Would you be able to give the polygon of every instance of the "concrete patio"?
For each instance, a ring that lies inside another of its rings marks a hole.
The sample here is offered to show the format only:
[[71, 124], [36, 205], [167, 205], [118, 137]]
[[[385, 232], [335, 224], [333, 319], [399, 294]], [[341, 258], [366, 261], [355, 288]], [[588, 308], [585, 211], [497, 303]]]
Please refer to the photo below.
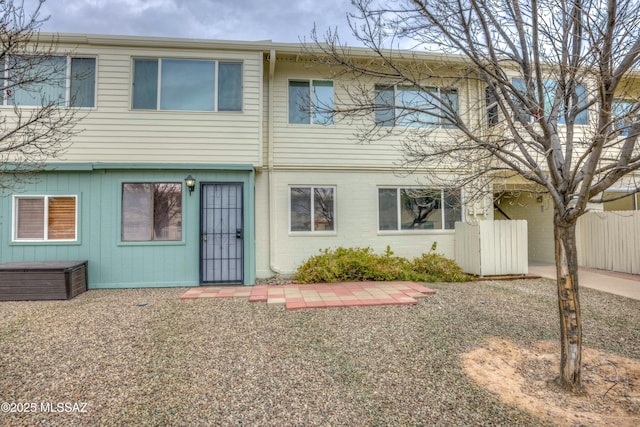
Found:
[[[640, 300], [640, 275], [635, 275], [580, 267], [579, 272], [579, 285], [585, 287], [594, 289], [638, 300]], [[542, 277], [556, 279], [556, 270], [554, 264], [544, 263], [529, 263], [529, 274], [538, 275]]]

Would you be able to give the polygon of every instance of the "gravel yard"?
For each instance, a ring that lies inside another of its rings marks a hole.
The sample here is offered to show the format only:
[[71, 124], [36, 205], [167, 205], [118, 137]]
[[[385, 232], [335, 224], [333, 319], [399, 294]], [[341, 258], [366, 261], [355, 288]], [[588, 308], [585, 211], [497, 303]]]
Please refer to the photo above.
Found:
[[[139, 426], [282, 425], [545, 425], [541, 420], [501, 401], [466, 377], [460, 365], [460, 355], [488, 337], [502, 337], [525, 345], [536, 340], [558, 340], [555, 284], [548, 279], [428, 285], [438, 293], [424, 298], [416, 306], [357, 307], [287, 311], [282, 307], [240, 300], [218, 299], [178, 300], [184, 289], [103, 290], [87, 292], [70, 301], [40, 302], [0, 302], [0, 402], [14, 402], [14, 409], [36, 409], [29, 413], [0, 413], [0, 425], [51, 426], [135, 425]], [[588, 289], [581, 290], [584, 327], [584, 345], [640, 360], [640, 302]]]

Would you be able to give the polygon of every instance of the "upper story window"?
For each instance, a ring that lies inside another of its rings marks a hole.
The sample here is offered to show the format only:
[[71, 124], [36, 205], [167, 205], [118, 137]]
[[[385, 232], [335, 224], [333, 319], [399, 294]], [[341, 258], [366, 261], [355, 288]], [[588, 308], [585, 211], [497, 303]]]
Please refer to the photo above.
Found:
[[290, 187], [290, 229], [292, 232], [303, 231], [313, 232], [324, 231], [335, 231], [335, 187]]
[[96, 58], [57, 56], [51, 57], [36, 57], [17, 59], [8, 59], [14, 63], [8, 64], [7, 79], [5, 85], [5, 94], [2, 105], [35, 106], [53, 105], [70, 107], [83, 107], [92, 108], [96, 106]]
[[492, 127], [497, 125], [499, 121], [499, 109], [497, 100], [494, 94], [488, 86], [485, 90], [485, 96], [487, 120], [487, 126]]
[[448, 116], [459, 111], [458, 100], [458, 93], [456, 89], [446, 89], [431, 87], [425, 89], [411, 85], [375, 85], [375, 121], [377, 126], [425, 127], [454, 127]]
[[224, 62], [208, 60], [166, 59], [133, 59], [133, 75], [132, 108], [149, 110], [206, 111], [241, 111], [243, 99], [242, 74], [242, 62]]
[[182, 182], [158, 182], [154, 183], [122, 183], [122, 241], [180, 241], [182, 237]]
[[379, 226], [379, 231], [396, 230], [451, 230], [455, 228], [455, 222], [460, 221], [462, 216], [460, 195], [460, 191], [438, 190], [426, 188], [378, 188]]
[[[587, 93], [585, 87], [582, 85], [576, 85], [577, 103], [577, 108], [582, 110], [575, 116], [574, 124], [579, 125], [588, 125], [588, 112], [586, 108], [587, 102]], [[543, 113], [547, 118], [553, 106], [553, 102], [557, 86], [557, 81], [553, 80], [544, 80], [543, 83], [544, 98]], [[520, 79], [513, 79], [512, 82], [517, 91], [525, 94], [526, 88], [524, 80]], [[564, 105], [562, 105], [558, 115], [558, 124], [566, 124], [564, 109]], [[569, 104], [568, 107], [570, 110], [573, 108], [572, 99], [568, 99]], [[533, 117], [529, 115], [525, 114], [525, 118], [529, 121], [532, 121]]]
[[633, 114], [634, 108], [637, 116], [637, 101], [620, 99], [615, 99], [613, 103], [613, 114], [614, 118], [620, 118], [614, 122], [614, 129], [620, 131], [619, 136], [628, 136], [630, 131], [630, 127], [635, 120]]
[[14, 196], [13, 201], [14, 208], [13, 213], [13, 241], [77, 241], [77, 196]]
[[289, 85], [289, 124], [306, 124], [329, 125], [333, 124], [334, 95], [333, 82], [325, 80], [290, 80]]

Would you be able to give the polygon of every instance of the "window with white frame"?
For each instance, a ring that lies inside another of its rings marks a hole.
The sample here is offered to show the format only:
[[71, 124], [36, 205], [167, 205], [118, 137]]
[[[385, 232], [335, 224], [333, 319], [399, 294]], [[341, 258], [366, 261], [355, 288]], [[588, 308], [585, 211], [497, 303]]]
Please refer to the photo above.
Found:
[[293, 232], [301, 232], [305, 231], [310, 232], [335, 231], [335, 187], [324, 187], [302, 186], [300, 187], [290, 187], [290, 230]]
[[619, 136], [629, 136], [631, 125], [637, 120], [638, 108], [638, 102], [633, 100], [621, 99], [614, 99], [612, 107], [614, 118], [618, 118], [614, 124], [614, 129], [619, 131]]
[[66, 196], [14, 196], [13, 200], [14, 210], [13, 227], [14, 231], [13, 236], [13, 241], [77, 241], [77, 196]]
[[[577, 104], [573, 105], [573, 99], [569, 98], [566, 105], [561, 105], [558, 117], [558, 124], [566, 124], [565, 112], [565, 108], [570, 111], [574, 109], [578, 112], [574, 119], [574, 124], [579, 125], [588, 125], [587, 96], [586, 88], [582, 85], [578, 84], [575, 90], [577, 97]], [[543, 80], [544, 102], [542, 114], [546, 117], [550, 115], [558, 83], [556, 80]], [[524, 79], [513, 79], [512, 82], [517, 91], [525, 94], [526, 88]], [[533, 120], [533, 117], [525, 112], [523, 117], [529, 122]]]
[[122, 225], [121, 229], [122, 241], [182, 241], [182, 182], [156, 182], [154, 183], [122, 183]]
[[132, 108], [144, 110], [208, 111], [241, 111], [243, 107], [243, 71], [241, 62], [228, 62], [209, 60], [179, 59], [141, 59], [133, 59]]
[[334, 95], [333, 82], [328, 80], [289, 80], [289, 124], [305, 124], [328, 125], [333, 124]]
[[448, 89], [433, 87], [423, 88], [411, 85], [375, 85], [375, 122], [377, 126], [424, 127], [441, 127], [450, 128], [454, 126], [450, 118], [459, 111], [457, 89]]
[[18, 59], [13, 58], [7, 59], [9, 62], [3, 100], [3, 105], [38, 106], [54, 105], [70, 107], [80, 107], [92, 108], [96, 106], [96, 58], [83, 57], [53, 56], [51, 57], [34, 57]]
[[462, 217], [460, 191], [456, 190], [439, 190], [424, 188], [378, 188], [378, 207], [379, 231], [404, 230], [451, 230], [455, 228], [455, 222], [460, 221]]

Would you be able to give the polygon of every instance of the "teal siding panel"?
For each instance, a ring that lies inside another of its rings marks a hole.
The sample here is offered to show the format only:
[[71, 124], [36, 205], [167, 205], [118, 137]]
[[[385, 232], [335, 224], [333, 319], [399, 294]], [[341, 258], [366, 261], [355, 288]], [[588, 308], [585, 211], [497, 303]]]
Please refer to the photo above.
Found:
[[46, 195], [63, 194], [78, 195], [78, 242], [12, 242], [12, 196], [0, 197], [0, 262], [22, 261], [89, 260], [89, 289], [110, 288], [192, 286], [198, 285], [200, 276], [200, 225], [199, 221], [200, 209], [199, 184], [191, 196], [183, 186], [183, 238], [181, 242], [151, 242], [146, 244], [121, 242], [120, 235], [122, 182], [184, 182], [184, 178], [191, 173], [200, 182], [242, 182], [244, 187], [245, 259], [244, 272], [245, 284], [253, 284], [255, 280], [254, 215], [254, 172], [242, 169], [225, 171], [217, 169], [207, 170], [197, 169], [191, 170], [187, 167], [183, 170], [123, 170], [63, 171], [42, 173], [31, 183], [24, 186], [18, 194], [35, 194]]

